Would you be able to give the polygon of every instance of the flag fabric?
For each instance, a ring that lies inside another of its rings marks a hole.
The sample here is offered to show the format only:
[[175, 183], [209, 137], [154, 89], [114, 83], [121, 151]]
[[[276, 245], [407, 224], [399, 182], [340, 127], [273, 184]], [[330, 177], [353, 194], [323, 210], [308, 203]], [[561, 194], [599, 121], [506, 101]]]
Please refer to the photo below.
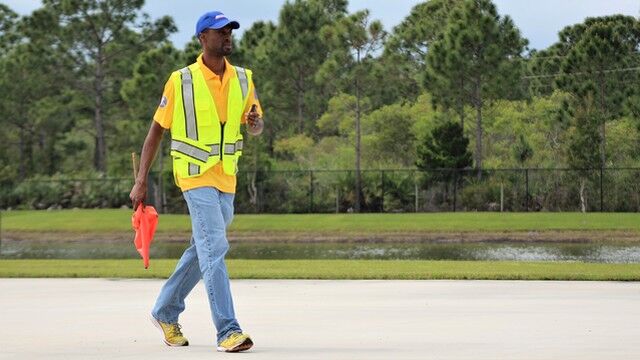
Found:
[[149, 268], [149, 254], [150, 246], [153, 240], [158, 221], [158, 214], [156, 210], [153, 206], [147, 206], [140, 204], [132, 215], [132, 225], [135, 232], [134, 244], [141, 257], [142, 257], [145, 269]]

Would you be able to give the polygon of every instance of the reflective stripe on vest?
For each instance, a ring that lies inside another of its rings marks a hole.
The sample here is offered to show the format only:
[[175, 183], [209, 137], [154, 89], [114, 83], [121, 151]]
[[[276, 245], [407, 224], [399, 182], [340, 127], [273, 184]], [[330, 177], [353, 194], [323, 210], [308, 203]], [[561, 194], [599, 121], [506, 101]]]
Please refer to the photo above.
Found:
[[190, 163], [189, 166], [189, 175], [198, 175], [200, 172], [200, 166], [192, 163]]
[[198, 140], [197, 127], [197, 122], [195, 112], [194, 95], [192, 75], [189, 68], [186, 67], [180, 70], [182, 87], [182, 94], [184, 107], [186, 136], [194, 140]]
[[199, 160], [203, 163], [207, 161], [210, 154], [207, 152], [199, 148], [183, 142], [174, 139], [171, 142], [171, 149], [180, 153], [190, 156]]
[[248, 85], [248, 80], [245, 69], [241, 67], [234, 66], [236, 70], [237, 76], [239, 80], [241, 88], [242, 94], [243, 99], [246, 99], [248, 91], [249, 83]]
[[[214, 156], [216, 157], [220, 155], [220, 145], [216, 144], [208, 145], [212, 148], [210, 152], [205, 151], [195, 146], [182, 142], [178, 140], [171, 140], [171, 150], [190, 156], [199, 160], [203, 162], [207, 161], [209, 156]], [[242, 141], [237, 141], [240, 143], [240, 147], [236, 144], [236, 149], [242, 150]]]
[[244, 141], [240, 140], [235, 143], [225, 144], [224, 150], [224, 154], [228, 155], [232, 155], [239, 151], [242, 151], [243, 147], [243, 142]]

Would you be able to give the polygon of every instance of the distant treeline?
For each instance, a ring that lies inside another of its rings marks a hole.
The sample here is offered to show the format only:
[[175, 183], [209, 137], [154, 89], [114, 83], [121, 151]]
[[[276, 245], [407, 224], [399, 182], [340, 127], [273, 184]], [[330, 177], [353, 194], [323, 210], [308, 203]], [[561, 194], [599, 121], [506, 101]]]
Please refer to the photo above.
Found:
[[[265, 114], [266, 130], [262, 137], [248, 140], [241, 170], [247, 172], [311, 169], [354, 169], [353, 207], [357, 210], [367, 201], [360, 169], [437, 169], [556, 168], [591, 169], [640, 166], [640, 22], [632, 16], [615, 15], [595, 18], [562, 29], [555, 44], [539, 52], [528, 49], [528, 43], [510, 17], [500, 16], [491, 0], [430, 0], [416, 5], [402, 22], [389, 33], [366, 10], [349, 14], [346, 0], [291, 0], [281, 8], [278, 23], [257, 21], [236, 40], [231, 62], [252, 69]], [[200, 51], [196, 38], [183, 49], [176, 49], [167, 37], [177, 30], [171, 16], [153, 20], [141, 11], [144, 0], [44, 0], [41, 8], [21, 18], [6, 5], [0, 4], [0, 183], [3, 194], [11, 193], [22, 180], [31, 178], [129, 176], [131, 151], [139, 151], [169, 73], [194, 61]], [[163, 174], [172, 171], [166, 145], [155, 164]], [[592, 181], [585, 175], [571, 178], [583, 199]], [[256, 183], [241, 183], [251, 192]]]

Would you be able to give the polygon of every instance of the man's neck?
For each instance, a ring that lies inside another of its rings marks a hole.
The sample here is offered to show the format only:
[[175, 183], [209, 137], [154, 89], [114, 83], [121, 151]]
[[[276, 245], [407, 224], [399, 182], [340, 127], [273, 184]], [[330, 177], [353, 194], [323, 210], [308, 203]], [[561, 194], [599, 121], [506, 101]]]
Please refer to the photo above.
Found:
[[224, 57], [220, 57], [208, 55], [205, 51], [203, 54], [203, 63], [213, 72], [217, 75], [221, 77], [223, 76], [225, 69], [225, 65], [226, 65]]

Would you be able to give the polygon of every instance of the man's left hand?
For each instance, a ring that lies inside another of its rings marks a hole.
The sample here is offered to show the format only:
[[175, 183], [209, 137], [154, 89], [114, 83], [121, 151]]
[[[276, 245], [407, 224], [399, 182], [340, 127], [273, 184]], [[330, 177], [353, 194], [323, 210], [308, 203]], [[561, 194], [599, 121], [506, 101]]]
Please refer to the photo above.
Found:
[[254, 105], [250, 112], [246, 113], [247, 127], [248, 132], [253, 135], [258, 135], [262, 132], [264, 125], [263, 120]]

